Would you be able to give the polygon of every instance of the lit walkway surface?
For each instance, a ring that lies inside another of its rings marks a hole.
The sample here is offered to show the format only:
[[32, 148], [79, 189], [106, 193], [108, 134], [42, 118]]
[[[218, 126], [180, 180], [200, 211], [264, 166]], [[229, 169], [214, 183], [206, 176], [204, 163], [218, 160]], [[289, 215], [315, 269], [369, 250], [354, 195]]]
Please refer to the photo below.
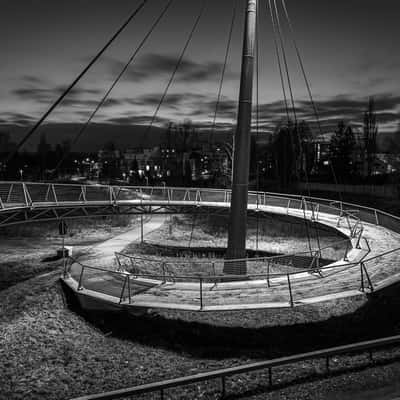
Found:
[[[296, 218], [305, 218], [337, 230], [348, 238], [349, 246], [342, 259], [328, 265], [320, 266], [317, 261], [321, 256], [317, 249], [313, 254], [314, 258], [309, 268], [297, 271], [288, 268], [288, 273], [269, 273], [269, 265], [275, 262], [275, 258], [253, 259], [245, 261], [262, 263], [264, 267], [262, 274], [237, 277], [208, 274], [188, 276], [172, 273], [160, 262], [159, 273], [144, 274], [131, 258], [122, 255], [123, 260], [131, 262], [134, 272], [130, 269], [116, 271], [111, 264], [108, 270], [76, 262], [71, 264], [63, 279], [66, 284], [76, 293], [82, 305], [90, 309], [125, 309], [134, 311], [139, 309], [158, 308], [199, 311], [210, 311], [291, 307], [351, 296], [367, 295], [373, 292], [378, 292], [400, 280], [400, 219], [378, 210], [328, 200], [268, 193], [249, 193], [249, 210], [255, 212], [290, 216]], [[99, 215], [122, 213], [143, 213], [190, 212], [201, 209], [226, 210], [230, 204], [230, 192], [226, 190], [163, 188], [145, 188], [67, 185], [42, 185], [14, 183], [15, 187], [11, 188], [11, 183], [0, 183], [0, 225], [33, 221], [37, 220]]]

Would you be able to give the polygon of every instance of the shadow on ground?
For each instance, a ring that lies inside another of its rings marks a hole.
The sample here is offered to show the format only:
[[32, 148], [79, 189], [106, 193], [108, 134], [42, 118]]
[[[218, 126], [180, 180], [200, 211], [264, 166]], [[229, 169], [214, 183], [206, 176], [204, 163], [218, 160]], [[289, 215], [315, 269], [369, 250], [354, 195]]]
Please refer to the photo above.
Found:
[[249, 318], [249, 311], [243, 311], [220, 313], [213, 317], [224, 324], [214, 323], [215, 320], [207, 320], [207, 314], [172, 312], [162, 313], [150, 312], [140, 316], [132, 316], [126, 311], [118, 313], [86, 312], [80, 308], [78, 301], [71, 291], [64, 285], [67, 301], [70, 308], [86, 318], [89, 322], [102, 330], [105, 334], [147, 345], [185, 353], [196, 358], [208, 358], [215, 359], [237, 357], [256, 359], [267, 359], [305, 352], [359, 341], [400, 334], [400, 285], [394, 286], [383, 293], [369, 297], [368, 301], [354, 312], [318, 321], [288, 324], [286, 311], [286, 325], [279, 326], [279, 311], [252, 311], [251, 315], [254, 319], [275, 318], [275, 326], [252, 326], [240, 327], [240, 321]]

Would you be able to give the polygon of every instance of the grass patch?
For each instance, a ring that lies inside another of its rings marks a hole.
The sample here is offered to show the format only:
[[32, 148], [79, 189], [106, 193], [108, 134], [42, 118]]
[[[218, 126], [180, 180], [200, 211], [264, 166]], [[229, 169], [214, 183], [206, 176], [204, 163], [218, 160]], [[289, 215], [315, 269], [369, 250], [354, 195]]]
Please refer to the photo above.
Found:
[[[62, 266], [62, 260], [51, 262], [41, 262], [47, 258], [55, 256], [57, 251], [62, 245], [62, 239], [58, 232], [58, 223], [55, 221], [5, 227], [0, 230], [0, 290], [4, 289], [17, 283], [43, 273], [52, 271]], [[77, 257], [82, 254], [88, 253], [93, 246], [128, 230], [137, 225], [139, 221], [136, 217], [118, 216], [96, 219], [68, 220], [68, 234], [65, 238], [65, 245], [73, 247], [73, 256]]]
[[[96, 315], [96, 324], [90, 324], [79, 315], [66, 307], [58, 279], [61, 273], [60, 265], [55, 265], [50, 273], [26, 280], [0, 292], [0, 399], [14, 400], [25, 399], [69, 399], [77, 396], [111, 390], [249, 362], [311, 350], [316, 348], [398, 332], [400, 328], [397, 297], [393, 295], [374, 304], [359, 300], [343, 300], [289, 310], [272, 310], [207, 314], [165, 311], [134, 318], [126, 315]], [[263, 399], [284, 398], [296, 400], [310, 399], [310, 393], [318, 393], [321, 399], [336, 388], [320, 382], [296, 383], [297, 390], [280, 388], [271, 393], [248, 392], [250, 397]], [[169, 391], [167, 399], [218, 399], [220, 394], [218, 381]], [[228, 392], [235, 393], [251, 390], [257, 383], [268, 381], [262, 373], [254, 377], [238, 377], [228, 383]], [[307, 373], [311, 368], [305, 364], [274, 372], [275, 383], [283, 382]], [[381, 377], [380, 382], [385, 382], [395, 375], [382, 367], [374, 376]], [[8, 254], [16, 262], [22, 251], [20, 246]], [[349, 375], [336, 379], [336, 385], [348, 383], [350, 379]], [[357, 388], [360, 374], [350, 383]], [[317, 363], [310, 367], [320, 372], [321, 368]], [[339, 361], [335, 365], [352, 363], [348, 360]], [[33, 260], [31, 268], [40, 268]], [[157, 394], [145, 398], [158, 398]]]

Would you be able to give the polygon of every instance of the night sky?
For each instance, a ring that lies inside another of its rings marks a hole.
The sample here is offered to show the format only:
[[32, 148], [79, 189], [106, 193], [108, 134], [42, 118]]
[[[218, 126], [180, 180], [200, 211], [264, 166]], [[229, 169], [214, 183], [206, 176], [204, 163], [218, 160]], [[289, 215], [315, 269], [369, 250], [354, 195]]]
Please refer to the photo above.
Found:
[[[370, 0], [286, 0], [325, 130], [330, 130], [340, 118], [359, 124], [369, 96], [375, 97], [381, 131], [397, 131], [400, 102], [400, 55], [398, 48], [400, 4], [397, 0], [374, 1]], [[120, 0], [112, 2], [108, 0], [1, 0], [0, 27], [1, 75], [0, 96], [0, 122], [12, 132], [15, 125], [27, 127], [33, 124], [58, 96], [63, 87], [69, 84], [140, 2], [136, 0]], [[111, 98], [95, 117], [94, 122], [111, 124], [110, 130], [122, 125], [146, 124], [153, 113], [201, 5], [201, 0], [175, 0], [162, 23], [150, 38], [125, 76], [112, 93]], [[165, 124], [168, 120], [181, 121], [188, 117], [200, 125], [209, 124], [212, 120], [234, 1], [230, 0], [208, 0], [208, 6], [186, 54], [184, 61], [157, 119], [157, 124]], [[167, 0], [151, 0], [148, 4], [101, 60], [88, 74], [76, 89], [48, 120], [53, 123], [73, 123], [85, 121], [160, 12]], [[262, 126], [267, 131], [283, 118], [282, 94], [273, 42], [271, 22], [266, 10], [266, 0], [260, 0], [260, 95]], [[239, 0], [239, 13], [237, 17], [218, 121], [221, 125], [230, 124], [235, 120], [238, 91], [245, 0]], [[306, 91], [289, 37], [286, 35], [295, 96], [301, 118], [312, 119]]]

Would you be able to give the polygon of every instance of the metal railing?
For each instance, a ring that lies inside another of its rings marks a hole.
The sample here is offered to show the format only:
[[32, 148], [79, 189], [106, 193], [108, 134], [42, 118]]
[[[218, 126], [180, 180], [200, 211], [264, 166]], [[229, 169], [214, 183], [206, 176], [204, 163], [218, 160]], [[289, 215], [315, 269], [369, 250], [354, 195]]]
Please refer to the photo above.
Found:
[[[317, 269], [306, 269], [285, 273], [268, 273], [247, 275], [229, 276], [229, 282], [252, 280], [257, 281], [259, 293], [257, 298], [249, 296], [248, 300], [238, 296], [231, 290], [227, 291], [224, 297], [224, 305], [234, 307], [240, 304], [260, 304], [271, 302], [268, 296], [274, 296], [274, 301], [288, 304], [292, 307], [306, 299], [333, 294], [343, 290], [334, 285], [324, 284], [324, 280], [335, 281], [341, 273], [343, 278], [350, 271], [346, 290], [372, 293], [382, 281], [390, 276], [392, 272], [373, 267], [379, 266], [385, 257], [400, 252], [400, 247], [369, 258], [363, 258], [357, 262], [331, 264]], [[131, 273], [116, 271], [85, 265], [70, 257], [65, 272], [65, 277], [71, 276], [77, 283], [77, 291], [86, 289], [117, 298], [119, 303], [135, 304], [135, 297], [142, 292], [136, 292], [130, 288], [136, 284], [149, 284], [149, 287], [183, 282], [193, 285], [188, 289], [193, 295], [187, 297], [184, 304], [188, 307], [194, 307], [200, 311], [206, 310], [210, 307], [221, 305], [221, 300], [213, 295], [221, 283], [226, 282], [226, 276], [222, 275], [179, 275], [172, 272], [165, 265], [161, 264], [160, 270], [153, 273], [142, 273], [138, 270]], [[98, 276], [95, 280], [95, 285], [91, 284], [90, 279], [94, 273], [104, 277], [105, 284], [101, 289]], [[319, 280], [320, 284], [314, 291], [306, 284], [315, 279]], [[241, 293], [254, 289], [253, 286], [240, 286]], [[111, 276], [114, 280], [113, 284], [109, 285]], [[308, 289], [304, 292], [304, 283]], [[172, 301], [168, 306], [173, 307]], [[343, 279], [339, 284], [343, 285]]]
[[[94, 205], [98, 204], [123, 206], [135, 201], [140, 204], [149, 204], [153, 202], [162, 205], [167, 205], [178, 202], [183, 202], [188, 205], [200, 205], [204, 203], [215, 203], [227, 205], [230, 201], [231, 191], [226, 189], [204, 189], [188, 188], [154, 187], [111, 186], [101, 185], [81, 185], [46, 183], [0, 182], [0, 209], [4, 210], [8, 208], [80, 205]], [[249, 207], [258, 210], [261, 206], [284, 207], [289, 214], [289, 210], [297, 210], [303, 212], [305, 217], [308, 213], [311, 220], [317, 221], [321, 212], [336, 216], [338, 225], [345, 219], [351, 232], [353, 232], [356, 225], [360, 224], [364, 219], [359, 214], [364, 213], [367, 222], [380, 223], [380, 211], [341, 202], [334, 202], [330, 200], [301, 196], [263, 192], [249, 192], [248, 197]], [[400, 219], [396, 219], [397, 232], [400, 231]], [[382, 219], [388, 219], [388, 214], [382, 213]], [[355, 210], [359, 215], [355, 215]]]
[[242, 374], [247, 374], [253, 372], [267, 370], [269, 387], [273, 388], [273, 368], [285, 366], [302, 362], [321, 359], [325, 361], [326, 374], [330, 374], [330, 360], [332, 357], [349, 354], [367, 352], [370, 361], [373, 361], [373, 351], [387, 347], [400, 344], [400, 336], [392, 336], [384, 338], [345, 345], [285, 357], [227, 368], [161, 381], [99, 394], [89, 395], [73, 399], [76, 400], [112, 400], [159, 392], [161, 400], [163, 399], [166, 390], [190, 385], [195, 383], [206, 382], [213, 380], [220, 380], [221, 394], [223, 399], [227, 394], [227, 378]]
[[[63, 207], [81, 207], [106, 204], [120, 207], [136, 205], [157, 205], [161, 207], [169, 205], [228, 207], [231, 194], [230, 190], [222, 189], [206, 189], [184, 188], [152, 187], [110, 186], [100, 185], [79, 185], [44, 183], [0, 182], [0, 215], [4, 211], [30, 208]], [[370, 246], [363, 236], [365, 222], [370, 224], [381, 225], [396, 232], [400, 232], [400, 218], [379, 210], [343, 202], [311, 197], [261, 192], [248, 192], [249, 208], [256, 210], [264, 206], [283, 208], [287, 214], [300, 217], [304, 216], [318, 222], [322, 214], [333, 216], [337, 226], [344, 226], [355, 241], [356, 247], [360, 247], [365, 240], [368, 250]], [[313, 272], [322, 270], [318, 264], [321, 254], [314, 250], [311, 262]], [[268, 263], [263, 267], [271, 272], [263, 275], [269, 284], [274, 276], [274, 269]], [[288, 270], [288, 285], [291, 286], [291, 276], [299, 272]], [[215, 272], [211, 264], [210, 270], [215, 279], [222, 279]], [[169, 273], [167, 267], [165, 275], [176, 277], [175, 272]], [[343, 259], [347, 260], [348, 247], [345, 252]], [[199, 279], [211, 279], [207, 276]]]
[[[246, 278], [257, 273], [265, 273], [266, 270], [268, 275], [283, 270], [287, 273], [295, 272], [299, 270], [312, 270], [319, 271], [321, 267], [325, 266], [339, 259], [347, 260], [347, 256], [351, 248], [350, 240], [344, 239], [311, 252], [309, 250], [287, 254], [264, 257], [258, 257], [232, 260], [218, 259], [198, 259], [196, 260], [183, 258], [179, 259], [175, 258], [171, 260], [164, 258], [132, 255], [119, 252], [115, 253], [117, 263], [120, 270], [128, 272], [134, 275], [142, 273], [153, 273], [166, 274], [174, 277], [183, 271], [186, 275], [190, 275], [191, 271], [196, 271], [195, 278], [201, 276], [206, 279], [210, 276], [214, 276], [223, 275], [223, 269], [228, 264], [233, 266], [246, 264], [249, 272]], [[329, 258], [333, 251], [336, 255], [341, 254], [341, 258], [335, 259]]]

